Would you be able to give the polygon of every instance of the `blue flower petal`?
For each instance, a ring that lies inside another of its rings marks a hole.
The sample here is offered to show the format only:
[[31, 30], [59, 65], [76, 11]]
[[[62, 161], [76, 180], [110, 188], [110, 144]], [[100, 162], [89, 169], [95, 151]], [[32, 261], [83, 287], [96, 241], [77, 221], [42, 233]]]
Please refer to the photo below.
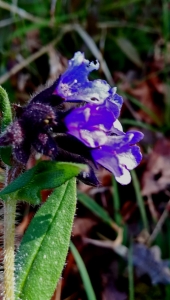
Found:
[[140, 162], [142, 158], [139, 146], [133, 145], [134, 141], [139, 141], [142, 137], [142, 133], [133, 131], [120, 136], [109, 136], [106, 142], [101, 146], [95, 149], [91, 149], [91, 154], [93, 158], [96, 162], [100, 164], [114, 174], [116, 180], [122, 184], [127, 184], [130, 182], [131, 178], [130, 174], [128, 170], [134, 169]]
[[65, 117], [64, 122], [67, 128], [69, 134], [74, 136], [83, 142], [86, 146], [94, 148], [104, 144], [107, 139], [107, 134], [112, 128], [113, 124], [115, 121], [114, 114], [108, 109], [104, 105], [98, 106], [93, 104], [88, 104], [83, 107], [73, 109], [69, 114]]
[[92, 103], [95, 103], [99, 105], [104, 103], [108, 107], [115, 113], [116, 119], [119, 115], [122, 104], [122, 97], [116, 94], [116, 89], [111, 87], [106, 81], [98, 79], [93, 81], [88, 81], [88, 74], [94, 70], [98, 70], [99, 64], [97, 61], [96, 63], [90, 62], [84, 58], [84, 54], [80, 52], [76, 52], [74, 56], [69, 62], [68, 69], [62, 74], [53, 94], [58, 95], [66, 101], [84, 101]]
[[120, 112], [123, 102], [123, 98], [117, 94], [114, 92], [116, 92], [116, 88], [111, 88], [109, 92], [110, 94], [110, 96], [106, 99], [105, 103], [106, 107], [107, 107], [112, 111], [114, 112], [115, 118], [118, 118], [120, 114]]
[[112, 147], [105, 147], [101, 146], [101, 147], [94, 149], [91, 150], [91, 154], [94, 160], [108, 170], [114, 174], [114, 176], [121, 177], [119, 176], [123, 175], [123, 170], [121, 166], [120, 167], [118, 159], [116, 156], [113, 152], [111, 148]]

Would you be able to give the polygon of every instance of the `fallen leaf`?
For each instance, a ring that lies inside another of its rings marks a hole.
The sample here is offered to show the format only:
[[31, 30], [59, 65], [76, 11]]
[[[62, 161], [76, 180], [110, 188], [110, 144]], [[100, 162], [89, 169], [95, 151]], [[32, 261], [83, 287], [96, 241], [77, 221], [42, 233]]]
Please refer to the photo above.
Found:
[[146, 170], [143, 174], [142, 181], [142, 195], [146, 195], [155, 194], [166, 189], [170, 186], [170, 141], [164, 138], [160, 139], [159, 139], [153, 149], [148, 158], [148, 162], [146, 166]]
[[134, 244], [133, 247], [133, 252], [132, 259], [133, 263], [137, 268], [137, 274], [140, 276], [144, 274], [148, 274], [151, 279], [153, 285], [160, 283], [165, 284], [170, 284], [170, 271], [169, 267], [170, 263], [170, 260], [162, 260], [161, 257], [161, 251], [159, 247], [158, 246], [154, 246], [148, 249], [145, 245], [141, 244]]
[[49, 57], [49, 67], [50, 65], [49, 80], [50, 80], [54, 81], [57, 78], [64, 72], [67, 66], [67, 59], [63, 56], [57, 51], [55, 49], [52, 45], [48, 53]]
[[74, 222], [72, 235], [75, 236], [79, 236], [83, 237], [88, 235], [87, 234], [97, 223], [97, 222], [89, 218], [76, 218]]
[[[170, 284], [170, 260], [162, 260], [161, 257], [161, 251], [159, 247], [158, 246], [154, 246], [150, 248], [149, 248], [143, 244], [134, 243], [132, 249], [132, 263], [136, 268], [136, 272], [138, 276], [143, 276], [141, 275], [147, 274], [151, 279], [152, 284], [154, 285], [159, 283], [166, 284]], [[92, 244], [100, 247], [109, 248], [111, 249], [126, 260], [128, 260], [129, 253], [129, 249], [125, 246], [121, 244], [115, 244], [114, 241], [108, 240], [100, 241], [102, 240], [95, 240], [87, 238], [86, 237], [85, 241]]]

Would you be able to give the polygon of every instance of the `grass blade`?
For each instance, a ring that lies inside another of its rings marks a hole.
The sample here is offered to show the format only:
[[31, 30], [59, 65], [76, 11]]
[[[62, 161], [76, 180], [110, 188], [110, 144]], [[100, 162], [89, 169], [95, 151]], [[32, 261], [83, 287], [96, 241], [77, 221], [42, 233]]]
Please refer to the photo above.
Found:
[[143, 64], [141, 60], [137, 50], [133, 44], [128, 39], [123, 37], [118, 37], [120, 38], [116, 38], [115, 41], [118, 46], [127, 57], [136, 65], [141, 68], [143, 67]]
[[91, 198], [85, 194], [81, 193], [78, 193], [78, 200], [85, 206], [89, 209], [96, 215], [100, 218], [106, 223], [112, 227], [113, 223], [113, 221], [112, 219], [104, 209]]
[[150, 125], [136, 120], [128, 119], [121, 119], [120, 121], [122, 124], [134, 126], [143, 128], [151, 131], [158, 132], [158, 129], [153, 127], [154, 126], [150, 126]]
[[114, 187], [113, 194], [113, 201], [114, 209], [114, 213], [116, 224], [120, 225], [119, 226], [121, 225], [121, 221], [122, 219], [120, 213], [119, 214], [120, 208], [120, 201], [118, 189], [118, 185], [114, 177], [112, 177], [113, 189]]
[[78, 251], [72, 242], [70, 245], [70, 248], [71, 250], [77, 265], [80, 272], [80, 273], [84, 286], [87, 296], [88, 300], [97, 300], [91, 283], [87, 270], [83, 261]]
[[140, 211], [141, 217], [143, 224], [144, 228], [148, 230], [149, 229], [147, 217], [144, 205], [144, 203], [140, 190], [139, 182], [135, 172], [134, 170], [132, 171], [131, 172], [132, 178], [135, 191], [136, 195], [136, 197], [138, 205]]
[[161, 122], [158, 116], [154, 113], [147, 107], [143, 104], [137, 99], [127, 93], [123, 93], [121, 94], [125, 96], [123, 97], [126, 97], [134, 104], [140, 108], [146, 113], [148, 114], [148, 117], [149, 115], [151, 119], [155, 121], [155, 123], [159, 126], [161, 126]]
[[134, 258], [132, 258], [133, 252], [133, 247], [131, 242], [128, 253], [128, 271], [129, 287], [129, 300], [133, 300], [135, 299], [134, 296], [134, 283], [133, 268], [133, 263], [132, 259]]

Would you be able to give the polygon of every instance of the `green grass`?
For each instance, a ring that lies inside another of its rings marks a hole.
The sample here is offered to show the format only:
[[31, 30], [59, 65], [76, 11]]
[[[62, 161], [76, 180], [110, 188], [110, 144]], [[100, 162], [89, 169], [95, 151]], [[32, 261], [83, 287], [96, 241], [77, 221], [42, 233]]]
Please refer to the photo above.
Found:
[[84, 285], [84, 289], [85, 289], [88, 300], [97, 300], [91, 283], [86, 267], [77, 249], [73, 243], [71, 241], [70, 246], [70, 248], [74, 257], [75, 260], [78, 268]]

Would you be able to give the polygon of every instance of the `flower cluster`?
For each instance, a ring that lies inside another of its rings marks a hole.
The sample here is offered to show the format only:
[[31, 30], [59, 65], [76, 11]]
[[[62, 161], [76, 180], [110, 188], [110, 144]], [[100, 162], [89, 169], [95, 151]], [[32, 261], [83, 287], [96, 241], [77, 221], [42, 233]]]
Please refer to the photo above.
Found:
[[[129, 170], [131, 170], [139, 164], [142, 158], [139, 147], [134, 145], [143, 138], [143, 133], [136, 131], [131, 131], [124, 133], [121, 125], [118, 119], [123, 101], [121, 96], [116, 93], [116, 88], [111, 88], [109, 84], [103, 80], [97, 80], [89, 81], [88, 76], [90, 72], [99, 68], [99, 63], [90, 62], [84, 58], [84, 53], [77, 52], [69, 62], [68, 68], [53, 85], [47, 88], [32, 99], [28, 105], [18, 110], [17, 118], [0, 137], [0, 146], [6, 146], [12, 144], [14, 157], [20, 162], [25, 164], [28, 161], [32, 148], [56, 160], [83, 162], [87, 163], [90, 167], [90, 172], [85, 181], [92, 184], [97, 184], [97, 180], [95, 176], [94, 171], [98, 164], [101, 165], [114, 174], [116, 180], [122, 184], [128, 184], [131, 179]], [[67, 109], [67, 102], [75, 103], [71, 108]], [[75, 104], [80, 102], [79, 107]]]

